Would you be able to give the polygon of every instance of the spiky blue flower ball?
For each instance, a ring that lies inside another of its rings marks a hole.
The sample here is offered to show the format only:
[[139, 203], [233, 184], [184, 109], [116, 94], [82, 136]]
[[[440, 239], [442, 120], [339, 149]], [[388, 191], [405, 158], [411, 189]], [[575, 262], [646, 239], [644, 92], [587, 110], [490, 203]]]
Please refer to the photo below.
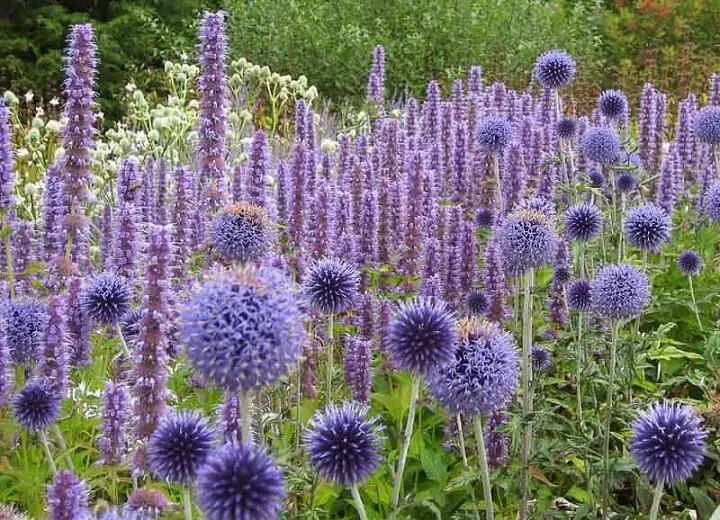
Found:
[[392, 319], [388, 327], [387, 342], [390, 356], [394, 365], [401, 369], [418, 373], [424, 375], [450, 360], [455, 346], [456, 339], [454, 315], [447, 304], [435, 298], [420, 298], [403, 305]]
[[344, 312], [352, 308], [357, 297], [360, 281], [359, 271], [352, 265], [341, 259], [333, 258], [324, 258], [314, 262], [306, 273], [303, 286], [312, 307], [326, 314]]
[[548, 218], [553, 219], [556, 217], [556, 211], [554, 203], [544, 197], [538, 196], [534, 196], [520, 200], [518, 205], [518, 209], [535, 210], [547, 216]]
[[691, 407], [675, 403], [662, 402], [653, 404], [649, 409], [642, 411], [633, 423], [634, 434], [630, 442], [630, 452], [643, 473], [651, 480], [672, 483], [685, 481], [692, 476], [703, 462], [707, 433], [702, 425], [703, 420]]
[[215, 435], [205, 419], [194, 411], [186, 410], [164, 416], [149, 440], [147, 452], [150, 469], [161, 480], [188, 485], [194, 480], [201, 466], [205, 464], [213, 450]]
[[477, 132], [477, 138], [478, 142], [483, 149], [490, 153], [499, 153], [508, 145], [512, 137], [512, 132], [510, 124], [504, 117], [496, 116], [488, 116], [481, 120], [478, 125]]
[[49, 382], [43, 378], [30, 380], [12, 399], [12, 409], [15, 420], [24, 427], [32, 431], [42, 431], [57, 421], [60, 411], [60, 397]]
[[576, 136], [577, 130], [577, 122], [575, 118], [569, 117], [564, 117], [558, 120], [555, 127], [556, 133], [559, 139], [568, 140], [572, 139]]
[[720, 106], [711, 105], [703, 108], [696, 113], [694, 121], [695, 131], [695, 136], [701, 141], [713, 145], [720, 144]]
[[472, 331], [468, 338], [460, 341], [455, 350], [452, 360], [430, 373], [427, 380], [428, 390], [453, 414], [460, 413], [469, 414], [486, 413], [506, 407], [517, 389], [519, 362], [512, 336], [494, 324], [482, 323], [476, 330]]
[[573, 205], [565, 212], [565, 230], [568, 239], [573, 241], [586, 242], [597, 236], [601, 231], [603, 224], [603, 219], [601, 211], [594, 205], [587, 203]]
[[618, 192], [623, 193], [629, 193], [635, 190], [637, 186], [637, 181], [635, 177], [632, 173], [628, 172], [620, 172], [616, 178], [616, 188]]
[[536, 210], [521, 210], [509, 214], [497, 230], [500, 250], [506, 273], [513, 275], [520, 274], [528, 270], [538, 268], [553, 261], [557, 248], [557, 237], [553, 228], [551, 219], [544, 214]]
[[605, 187], [606, 183], [606, 179], [602, 171], [597, 170], [593, 170], [588, 173], [588, 178], [590, 182], [591, 187], [601, 189]]
[[648, 203], [630, 210], [625, 217], [623, 225], [623, 230], [626, 237], [631, 244], [645, 251], [656, 252], [663, 243], [667, 242], [670, 238], [672, 222], [670, 217], [665, 210], [652, 203]]
[[714, 183], [709, 189], [704, 200], [703, 208], [708, 217], [712, 220], [716, 222], [720, 221], [720, 183]]
[[247, 267], [218, 277], [205, 284], [186, 305], [182, 313], [183, 331], [188, 359], [193, 369], [210, 382], [229, 390], [249, 390], [274, 383], [289, 372], [299, 358], [304, 337], [304, 328], [295, 288], [281, 272], [270, 268], [256, 269]]
[[466, 301], [468, 310], [471, 315], [477, 316], [485, 314], [487, 312], [489, 305], [489, 299], [486, 292], [475, 288], [472, 288], [468, 294]]
[[532, 348], [531, 355], [533, 370], [534, 372], [539, 373], [545, 372], [549, 370], [552, 364], [552, 355], [550, 351], [543, 347], [535, 344]]
[[475, 222], [478, 227], [483, 228], [490, 228], [494, 225], [496, 216], [496, 210], [493, 208], [480, 208], [476, 211], [475, 218]]
[[591, 285], [589, 281], [584, 279], [579, 279], [571, 284], [568, 288], [567, 295], [568, 305], [570, 309], [582, 312], [586, 312], [590, 310], [592, 305], [591, 292]]
[[599, 99], [598, 106], [600, 113], [608, 119], [622, 122], [627, 119], [629, 105], [627, 97], [622, 91], [613, 89], [602, 91]]
[[551, 89], [559, 89], [569, 84], [572, 80], [576, 72], [576, 64], [571, 55], [564, 51], [560, 50], [551, 50], [540, 55], [537, 60], [535, 65], [534, 72], [535, 77], [545, 86]]
[[700, 271], [702, 267], [702, 257], [696, 252], [688, 249], [680, 254], [677, 260], [678, 267], [682, 273], [688, 276], [696, 276]]
[[286, 495], [283, 472], [263, 448], [255, 448], [249, 445], [226, 444], [211, 455], [208, 461], [199, 471], [196, 483], [197, 504], [208, 520], [276, 520], [281, 509]]
[[227, 261], [245, 263], [260, 259], [273, 247], [276, 241], [276, 235], [274, 225], [263, 208], [250, 203], [239, 203], [221, 209], [217, 214], [213, 222], [212, 229], [213, 244], [218, 253]]
[[128, 281], [123, 277], [110, 273], [101, 273], [93, 278], [82, 292], [80, 303], [82, 310], [90, 317], [100, 323], [109, 325], [118, 323], [131, 309], [133, 294]]
[[600, 316], [613, 319], [631, 318], [639, 314], [648, 302], [649, 296], [649, 284], [647, 276], [634, 266], [627, 264], [611, 264], [598, 267], [591, 288], [592, 310]]
[[620, 140], [616, 132], [612, 128], [601, 126], [596, 127], [592, 127], [585, 131], [581, 139], [580, 148], [583, 154], [590, 160], [603, 164], [610, 164], [616, 161], [620, 151]]
[[311, 467], [323, 479], [340, 485], [349, 486], [361, 483], [371, 476], [382, 462], [380, 452], [383, 440], [381, 434], [383, 427], [377, 424], [377, 418], [366, 418], [370, 407], [354, 402], [346, 402], [341, 405], [330, 404], [324, 410], [318, 411], [310, 422], [310, 428], [305, 435], [305, 443]]
[[124, 338], [128, 345], [132, 347], [134, 345], [138, 338], [140, 330], [140, 325], [142, 317], [142, 311], [141, 307], [136, 309], [131, 309], [128, 311], [120, 322], [120, 327]]
[[3, 319], [7, 345], [14, 361], [21, 364], [36, 361], [38, 357], [43, 339], [43, 331], [48, 317], [46, 305], [38, 302], [28, 301], [8, 300], [3, 309]]

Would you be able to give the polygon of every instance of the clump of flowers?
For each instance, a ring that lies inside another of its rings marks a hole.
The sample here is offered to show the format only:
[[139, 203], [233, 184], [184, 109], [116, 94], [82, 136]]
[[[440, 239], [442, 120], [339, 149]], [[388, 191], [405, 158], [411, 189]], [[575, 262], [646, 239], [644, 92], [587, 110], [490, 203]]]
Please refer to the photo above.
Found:
[[620, 152], [620, 140], [616, 132], [610, 128], [606, 127], [592, 127], [585, 132], [581, 139], [580, 147], [583, 153], [588, 159], [603, 164], [607, 164], [614, 163], [617, 159]]
[[652, 203], [649, 203], [633, 209], [629, 211], [624, 220], [623, 226], [623, 230], [629, 242], [635, 246], [645, 251], [654, 252], [658, 251], [661, 244], [670, 240], [671, 224], [671, 219], [666, 211]]
[[641, 271], [632, 265], [627, 264], [611, 265], [600, 266], [597, 271], [591, 287], [591, 298], [593, 311], [601, 316], [613, 319], [630, 318], [639, 314], [648, 302], [649, 296], [649, 284], [647, 276]]
[[323, 258], [312, 264], [305, 276], [303, 286], [312, 307], [324, 313], [340, 313], [352, 308], [357, 297], [360, 281], [360, 275], [356, 268], [343, 260], [334, 258]]
[[480, 121], [477, 131], [477, 140], [480, 146], [488, 152], [493, 153], [498, 153], [504, 150], [509, 143], [512, 137], [512, 131], [509, 123], [505, 118], [498, 116], [490, 116]]
[[528, 270], [535, 269], [552, 262], [557, 248], [557, 237], [553, 229], [551, 220], [541, 212], [534, 210], [520, 210], [510, 214], [502, 223], [497, 231], [498, 235], [498, 242], [505, 265], [505, 271], [511, 274], [520, 274]]
[[27, 363], [37, 360], [38, 355], [42, 344], [44, 327], [47, 320], [47, 305], [32, 301], [18, 301], [14, 300], [6, 303], [4, 311], [4, 328], [8, 347], [13, 360], [17, 363]]
[[212, 227], [213, 246], [226, 261], [244, 263], [260, 259], [271, 250], [276, 241], [276, 233], [272, 222], [263, 208], [253, 204], [239, 203], [221, 209], [215, 217]]

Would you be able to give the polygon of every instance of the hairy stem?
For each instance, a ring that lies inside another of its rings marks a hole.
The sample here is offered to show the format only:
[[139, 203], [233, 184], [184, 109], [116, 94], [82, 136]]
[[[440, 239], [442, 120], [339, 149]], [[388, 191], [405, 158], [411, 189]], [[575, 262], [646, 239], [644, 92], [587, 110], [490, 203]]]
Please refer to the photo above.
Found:
[[334, 346], [334, 316], [331, 312], [328, 318], [328, 325], [327, 334], [328, 338], [327, 361], [326, 398], [326, 404], [332, 403], [332, 383]]
[[392, 510], [396, 511], [398, 506], [403, 480], [403, 475], [413, 431], [414, 421], [421, 380], [420, 375], [413, 375], [410, 403], [406, 425], [403, 438], [403, 442], [394, 481], [392, 504]]
[[580, 426], [584, 431], [584, 421], [582, 403], [583, 403], [582, 386], [582, 374], [584, 366], [584, 361], [582, 337], [583, 329], [583, 314], [581, 311], [578, 315], [578, 329], [576, 351], [576, 378], [577, 410], [578, 417], [580, 421]]
[[38, 433], [40, 440], [45, 452], [48, 463], [53, 474], [57, 473], [57, 467], [54, 460], [45, 431], [39, 431]]
[[492, 495], [492, 490], [490, 480], [490, 475], [484, 439], [484, 434], [482, 424], [482, 415], [478, 414], [475, 420], [475, 433], [477, 446], [478, 458], [482, 477], [484, 498], [486, 509], [486, 520], [494, 520], [494, 511]]
[[604, 433], [603, 452], [604, 473], [603, 478], [603, 501], [602, 516], [603, 520], [607, 519], [609, 515], [609, 502], [611, 473], [610, 464], [610, 455], [609, 453], [613, 403], [613, 395], [615, 380], [618, 336], [620, 324], [620, 320], [613, 320], [612, 325], [611, 347], [609, 365], [609, 382], [607, 392], [606, 417]]
[[699, 314], [699, 310], [697, 305], [692, 278], [692, 275], [688, 275], [689, 286], [692, 300], [693, 309], [701, 332], [704, 330]]
[[57, 424], [54, 424], [52, 428], [61, 450], [64, 453], [65, 459], [69, 469], [74, 471], [72, 460], [68, 451], [67, 445], [64, 440], [63, 436]]
[[192, 508], [191, 491], [189, 487], [185, 486], [183, 489], [184, 518], [186, 520], [192, 520]]
[[241, 439], [243, 444], [253, 444], [252, 429], [252, 395], [250, 391], [245, 391], [240, 394], [241, 408]]
[[521, 459], [521, 477], [522, 499], [520, 506], [520, 520], [524, 520], [528, 517], [529, 483], [530, 478], [529, 469], [529, 462], [531, 457], [533, 428], [532, 422], [533, 404], [532, 388], [533, 384], [532, 363], [532, 293], [534, 272], [531, 268], [524, 277], [523, 327], [522, 342], [522, 368], [523, 404], [523, 437]]
[[363, 502], [358, 489], [357, 484], [353, 484], [351, 487], [351, 493], [353, 497], [354, 503], [358, 513], [360, 520], [368, 520], [367, 514], [365, 510]]
[[[469, 467], [466, 450], [462, 420], [461, 414], [457, 414], [456, 419], [461, 455], [465, 469], [469, 469]], [[473, 505], [473, 513], [476, 520], [481, 520], [477, 506], [477, 501], [475, 493], [474, 485], [470, 484], [469, 490]]]
[[661, 501], [663, 495], [664, 485], [664, 481], [660, 479], [657, 483], [654, 491], [652, 503], [649, 515], [649, 520], [657, 520]]

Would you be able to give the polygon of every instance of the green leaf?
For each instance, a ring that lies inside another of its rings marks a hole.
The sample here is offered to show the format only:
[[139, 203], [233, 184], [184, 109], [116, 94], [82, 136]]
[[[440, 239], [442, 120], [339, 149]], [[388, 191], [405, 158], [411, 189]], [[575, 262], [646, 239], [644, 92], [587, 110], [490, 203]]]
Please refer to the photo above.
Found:
[[652, 349], [647, 355], [650, 360], [660, 360], [665, 361], [677, 359], [699, 360], [703, 359], [702, 355], [692, 352], [684, 351], [674, 346], [665, 346], [661, 348]]
[[426, 475], [433, 481], [442, 482], [445, 480], [447, 473], [447, 467], [442, 457], [439, 453], [426, 449], [421, 454], [421, 464]]
[[709, 519], [715, 515], [714, 511], [716, 506], [711, 498], [701, 489], [697, 487], [690, 487], [690, 494], [692, 495], [701, 517]]

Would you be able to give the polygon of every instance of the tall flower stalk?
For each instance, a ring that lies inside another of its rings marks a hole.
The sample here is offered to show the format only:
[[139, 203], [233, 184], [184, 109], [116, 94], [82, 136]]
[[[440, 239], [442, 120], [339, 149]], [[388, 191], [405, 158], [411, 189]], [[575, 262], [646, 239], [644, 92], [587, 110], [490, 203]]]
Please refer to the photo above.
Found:
[[532, 294], [534, 275], [534, 270], [530, 269], [523, 275], [523, 307], [522, 330], [522, 372], [521, 376], [523, 392], [523, 418], [524, 426], [521, 457], [521, 475], [522, 497], [520, 515], [521, 519], [527, 518], [529, 494], [529, 464], [532, 448], [533, 425], [530, 419], [533, 412], [533, 398], [532, 391], [533, 385], [532, 362]]

